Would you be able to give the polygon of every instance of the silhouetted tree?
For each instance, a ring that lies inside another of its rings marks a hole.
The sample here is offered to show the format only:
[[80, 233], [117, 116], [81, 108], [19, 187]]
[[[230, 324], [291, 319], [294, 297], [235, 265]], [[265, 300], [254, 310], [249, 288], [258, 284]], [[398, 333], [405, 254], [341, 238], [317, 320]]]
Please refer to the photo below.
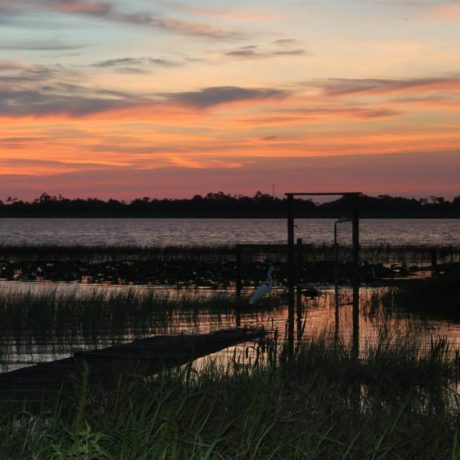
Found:
[[[209, 193], [204, 196], [196, 195], [189, 199], [156, 199], [148, 197], [137, 198], [129, 202], [112, 198], [106, 201], [94, 197], [85, 199], [68, 199], [61, 195], [55, 196], [43, 193], [36, 199], [28, 203], [9, 196], [5, 203], [0, 200], [0, 217], [193, 217], [282, 218], [286, 217], [286, 200], [258, 191], [253, 196], [233, 195], [220, 191], [216, 193]], [[435, 196], [419, 199], [381, 195], [374, 197], [363, 195], [360, 199], [360, 209], [362, 217], [445, 217], [460, 218], [460, 195], [451, 201]], [[332, 201], [319, 204], [307, 199], [295, 199], [295, 214], [298, 218], [307, 217], [345, 217], [350, 211], [350, 203], [347, 195]]]

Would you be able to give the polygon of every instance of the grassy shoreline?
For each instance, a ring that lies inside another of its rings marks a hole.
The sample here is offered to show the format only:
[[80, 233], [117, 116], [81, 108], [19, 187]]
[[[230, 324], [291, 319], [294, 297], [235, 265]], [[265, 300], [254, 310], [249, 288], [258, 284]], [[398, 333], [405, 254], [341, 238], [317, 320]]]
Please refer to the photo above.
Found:
[[129, 383], [120, 381], [116, 390], [109, 392], [88, 385], [84, 378], [70, 392], [62, 394], [59, 400], [35, 409], [25, 407], [19, 412], [4, 411], [0, 424], [0, 458], [95, 459], [148, 459], [152, 458], [191, 459], [307, 459], [458, 458], [460, 454], [459, 432], [460, 412], [456, 387], [459, 368], [458, 354], [451, 354], [445, 341], [434, 342], [429, 350], [422, 353], [412, 338], [392, 339], [381, 337], [377, 343], [367, 348], [366, 359], [356, 360], [348, 347], [342, 344], [336, 347], [324, 338], [304, 342], [293, 362], [273, 362], [268, 367], [242, 368], [221, 368], [214, 362], [197, 375], [190, 366], [176, 371], [161, 373], [152, 378]]

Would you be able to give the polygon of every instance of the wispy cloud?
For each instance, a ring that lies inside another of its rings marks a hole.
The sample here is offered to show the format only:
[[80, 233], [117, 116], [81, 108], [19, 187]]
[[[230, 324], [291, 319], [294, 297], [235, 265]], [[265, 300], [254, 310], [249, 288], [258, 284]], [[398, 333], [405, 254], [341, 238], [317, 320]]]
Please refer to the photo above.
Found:
[[275, 45], [282, 46], [293, 46], [297, 44], [298, 43], [297, 40], [290, 38], [281, 38], [283, 39], [278, 39], [273, 42]]
[[309, 55], [310, 53], [301, 47], [297, 41], [291, 38], [287, 38], [283, 39], [279, 39], [274, 41], [264, 48], [253, 44], [241, 46], [237, 48], [225, 52], [225, 55], [229, 57], [243, 59], [259, 59], [279, 57]]
[[225, 55], [229, 57], [235, 58], [252, 59], [259, 59], [279, 57], [294, 56], [301, 56], [309, 54], [305, 50], [297, 48], [293, 49], [280, 49], [264, 50], [260, 49], [257, 45], [246, 45], [226, 52]]
[[236, 38], [239, 34], [235, 32], [226, 30], [209, 24], [183, 20], [163, 16], [158, 14], [142, 13], [125, 13], [115, 12], [104, 16], [106, 19], [133, 25], [148, 27], [190, 36], [220, 39]]
[[99, 96], [96, 92], [93, 94], [82, 88], [56, 85], [53, 87], [49, 87], [41, 89], [14, 89], [0, 90], [0, 114], [10, 116], [43, 116], [59, 114], [73, 116], [83, 116], [131, 106], [135, 104], [131, 98], [116, 98]]
[[392, 118], [401, 115], [400, 111], [388, 108], [371, 108], [351, 106], [326, 106], [321, 106], [306, 108], [286, 109], [255, 116], [244, 116], [240, 119], [242, 126], [289, 126], [293, 127], [297, 125], [316, 123], [323, 123], [327, 121], [353, 119], [375, 121], [387, 118]]
[[88, 47], [88, 44], [74, 44], [63, 42], [56, 38], [52, 39], [39, 41], [5, 41], [0, 44], [0, 49], [4, 50], [23, 51], [59, 51], [80, 50]]
[[[55, 69], [46, 66], [30, 65], [24, 65], [16, 62], [8, 61], [0, 61], [0, 84], [6, 85], [9, 84], [21, 84], [28, 83], [36, 85], [48, 80], [55, 74]], [[4, 86], [3, 89], [5, 90], [8, 88]]]
[[202, 109], [226, 103], [245, 101], [279, 98], [287, 96], [287, 92], [283, 90], [271, 88], [247, 88], [232, 86], [223, 86], [219, 87], [214, 87], [206, 88], [196, 91], [177, 93], [170, 95], [169, 100], [176, 103], [183, 104], [197, 108]]
[[186, 64], [184, 62], [174, 61], [166, 58], [144, 57], [126, 57], [122, 58], [112, 59], [96, 62], [92, 67], [98, 68], [115, 70], [117, 71], [131, 73], [138, 73], [140, 74], [148, 72], [153, 68], [170, 68], [179, 67]]
[[332, 96], [340, 96], [358, 94], [388, 94], [401, 92], [418, 91], [448, 91], [460, 89], [460, 77], [451, 77], [447, 78], [425, 78], [403, 79], [331, 79], [324, 82], [320, 82], [318, 86], [323, 89], [326, 94]]
[[221, 39], [233, 38], [239, 35], [238, 33], [207, 23], [181, 19], [166, 16], [157, 12], [147, 11], [129, 12], [119, 9], [117, 5], [111, 2], [86, 0], [42, 0], [38, 1], [26, 0], [19, 2], [15, 0], [0, 0], [0, 10], [2, 14], [2, 21], [7, 22], [13, 20], [20, 14], [29, 13], [33, 11], [47, 10], [63, 14], [84, 16], [106, 21], [121, 23], [134, 26], [147, 27], [183, 35], [208, 38]]
[[122, 58], [106, 60], [94, 64], [95, 67], [108, 67], [129, 66], [152, 65], [167, 67], [174, 67], [179, 65], [179, 63], [167, 59], [159, 58], [147, 57], [133, 58], [127, 57], [129, 58]]

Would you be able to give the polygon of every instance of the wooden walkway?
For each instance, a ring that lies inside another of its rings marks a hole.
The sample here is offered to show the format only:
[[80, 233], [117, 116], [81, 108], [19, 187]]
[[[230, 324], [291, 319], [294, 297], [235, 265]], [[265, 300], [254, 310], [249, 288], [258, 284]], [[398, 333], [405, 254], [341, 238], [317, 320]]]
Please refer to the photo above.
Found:
[[159, 336], [135, 341], [103, 349], [86, 352], [78, 352], [68, 358], [36, 365], [5, 373], [0, 374], [0, 400], [39, 399], [48, 394], [54, 394], [58, 391], [67, 383], [81, 381], [82, 372], [87, 372], [90, 380], [99, 380], [105, 384], [117, 381], [120, 375], [129, 376], [148, 376], [164, 368], [169, 368], [178, 366], [236, 344], [257, 339], [265, 334], [263, 329], [236, 328], [218, 331], [210, 334], [190, 335]]

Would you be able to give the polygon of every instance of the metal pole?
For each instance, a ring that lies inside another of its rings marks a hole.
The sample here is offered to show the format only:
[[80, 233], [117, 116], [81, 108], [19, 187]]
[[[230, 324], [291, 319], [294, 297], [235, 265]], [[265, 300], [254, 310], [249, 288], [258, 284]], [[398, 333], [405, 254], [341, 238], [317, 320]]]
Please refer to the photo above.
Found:
[[353, 252], [353, 267], [354, 265], [353, 274], [353, 350], [356, 357], [359, 357], [359, 313], [360, 301], [359, 297], [360, 289], [360, 238], [359, 231], [360, 233], [359, 222], [359, 195], [352, 195], [352, 230]]
[[334, 275], [335, 293], [335, 344], [337, 347], [339, 336], [339, 319], [340, 321], [339, 314], [339, 249], [337, 233], [337, 228], [339, 221], [334, 222], [334, 237], [335, 259]]
[[289, 295], [288, 300], [288, 353], [290, 358], [292, 358], [294, 354], [294, 331], [295, 309], [295, 293], [296, 275], [295, 256], [294, 233], [294, 198], [293, 194], [287, 194], [287, 204], [288, 208], [287, 212], [288, 228], [288, 286]]
[[235, 319], [236, 327], [240, 327], [241, 323], [241, 319], [240, 304], [241, 300], [242, 282], [242, 249], [238, 244], [236, 247], [236, 300], [235, 315]]
[[335, 344], [339, 343], [338, 342], [339, 336], [339, 326], [340, 318], [339, 309], [340, 305], [339, 286], [339, 254], [338, 231], [338, 225], [341, 223], [350, 222], [350, 219], [338, 219], [334, 224], [334, 246], [335, 258], [334, 275], [335, 297]]

